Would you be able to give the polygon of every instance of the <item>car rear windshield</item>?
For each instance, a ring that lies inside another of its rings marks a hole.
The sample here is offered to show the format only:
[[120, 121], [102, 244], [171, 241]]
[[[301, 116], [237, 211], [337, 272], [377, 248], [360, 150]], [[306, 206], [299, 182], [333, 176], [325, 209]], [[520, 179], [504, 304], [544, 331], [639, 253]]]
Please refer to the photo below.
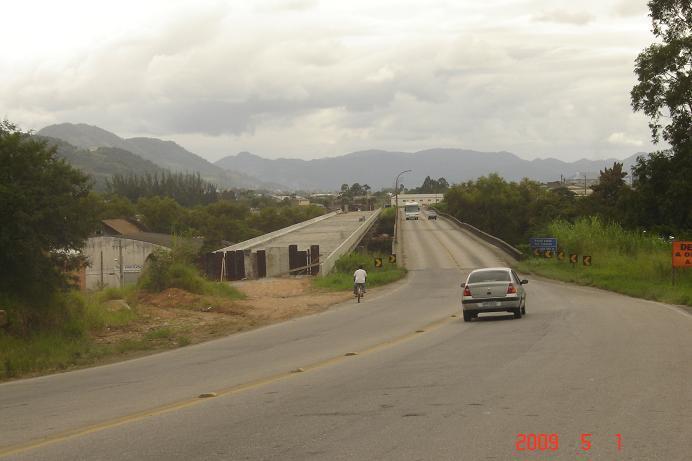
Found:
[[510, 280], [509, 272], [502, 270], [490, 270], [486, 271], [473, 272], [470, 276], [468, 282], [469, 283], [491, 282], [500, 281], [504, 282]]

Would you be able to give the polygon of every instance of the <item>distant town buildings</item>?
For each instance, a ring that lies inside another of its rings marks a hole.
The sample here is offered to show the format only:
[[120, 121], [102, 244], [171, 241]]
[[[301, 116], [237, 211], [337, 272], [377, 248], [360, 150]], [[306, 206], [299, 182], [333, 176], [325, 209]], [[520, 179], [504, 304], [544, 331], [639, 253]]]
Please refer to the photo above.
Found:
[[579, 175], [576, 175], [571, 178], [563, 178], [559, 181], [548, 182], [543, 184], [549, 189], [565, 188], [578, 197], [590, 196], [593, 193], [592, 186], [599, 184], [599, 180], [597, 175], [592, 175], [595, 177], [590, 177], [587, 175], [579, 177]]

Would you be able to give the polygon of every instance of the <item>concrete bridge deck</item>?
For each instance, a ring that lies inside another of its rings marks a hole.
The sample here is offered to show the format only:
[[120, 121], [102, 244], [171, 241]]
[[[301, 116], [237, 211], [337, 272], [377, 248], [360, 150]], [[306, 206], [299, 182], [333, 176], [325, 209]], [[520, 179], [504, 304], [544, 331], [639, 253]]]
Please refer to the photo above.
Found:
[[[352, 250], [360, 241], [375, 220], [380, 210], [373, 211], [359, 211], [343, 213], [331, 213], [247, 241], [238, 243], [215, 251], [215, 253], [224, 253], [242, 250], [251, 254], [259, 250], [269, 250], [284, 249], [288, 251], [289, 245], [297, 245], [300, 250], [304, 250], [313, 245], [320, 245], [320, 259], [323, 274], [328, 273], [338, 257]], [[280, 265], [283, 269], [268, 268], [268, 274], [282, 272], [287, 263], [283, 261], [274, 265], [268, 261], [271, 266]]]

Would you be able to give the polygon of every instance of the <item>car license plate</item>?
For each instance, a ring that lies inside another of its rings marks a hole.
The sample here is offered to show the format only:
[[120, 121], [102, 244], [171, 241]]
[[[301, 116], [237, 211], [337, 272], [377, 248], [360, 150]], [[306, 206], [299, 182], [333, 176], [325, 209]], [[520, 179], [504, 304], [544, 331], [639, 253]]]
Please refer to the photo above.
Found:
[[502, 304], [503, 303], [495, 301], [497, 302], [484, 302], [480, 303], [480, 307], [501, 307]]

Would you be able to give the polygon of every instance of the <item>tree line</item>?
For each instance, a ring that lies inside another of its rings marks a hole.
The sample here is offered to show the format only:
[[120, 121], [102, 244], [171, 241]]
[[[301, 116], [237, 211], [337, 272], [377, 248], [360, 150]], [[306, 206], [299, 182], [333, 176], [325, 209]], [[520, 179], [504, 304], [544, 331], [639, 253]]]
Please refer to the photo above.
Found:
[[[546, 234], [549, 223], [560, 220], [574, 222], [581, 217], [597, 217], [603, 222], [617, 223], [628, 229], [635, 229], [666, 237], [686, 238], [692, 236], [692, 220], [689, 210], [691, 193], [688, 184], [669, 184], [670, 178], [674, 176], [669, 167], [680, 164], [659, 152], [646, 158], [640, 158], [633, 169], [634, 179], [632, 185], [627, 184], [623, 164], [618, 162], [600, 172], [598, 184], [591, 187], [592, 193], [585, 197], [578, 197], [565, 187], [549, 189], [537, 182], [525, 179], [520, 182], [509, 182], [494, 174], [450, 187], [439, 207], [460, 219], [515, 245], [525, 244], [530, 236], [538, 236]], [[676, 202], [682, 205], [682, 209], [675, 207]], [[692, 170], [688, 165], [688, 178]]]
[[123, 196], [132, 201], [136, 201], [142, 197], [165, 196], [173, 198], [179, 204], [185, 206], [191, 206], [214, 203], [220, 197], [214, 185], [203, 180], [199, 173], [173, 173], [165, 171], [152, 173], [147, 172], [142, 175], [127, 175], [117, 174], [106, 181], [106, 188], [109, 194]]
[[221, 199], [209, 204], [185, 207], [169, 196], [154, 196], [142, 197], [135, 203], [120, 195], [100, 196], [100, 218], [126, 218], [140, 221], [151, 232], [167, 233], [195, 237], [199, 236], [205, 238], [204, 250], [217, 249], [222, 246], [242, 241], [322, 215], [326, 210], [316, 206], [292, 206], [289, 202], [263, 201], [264, 206], [260, 208], [250, 207], [252, 201]]

